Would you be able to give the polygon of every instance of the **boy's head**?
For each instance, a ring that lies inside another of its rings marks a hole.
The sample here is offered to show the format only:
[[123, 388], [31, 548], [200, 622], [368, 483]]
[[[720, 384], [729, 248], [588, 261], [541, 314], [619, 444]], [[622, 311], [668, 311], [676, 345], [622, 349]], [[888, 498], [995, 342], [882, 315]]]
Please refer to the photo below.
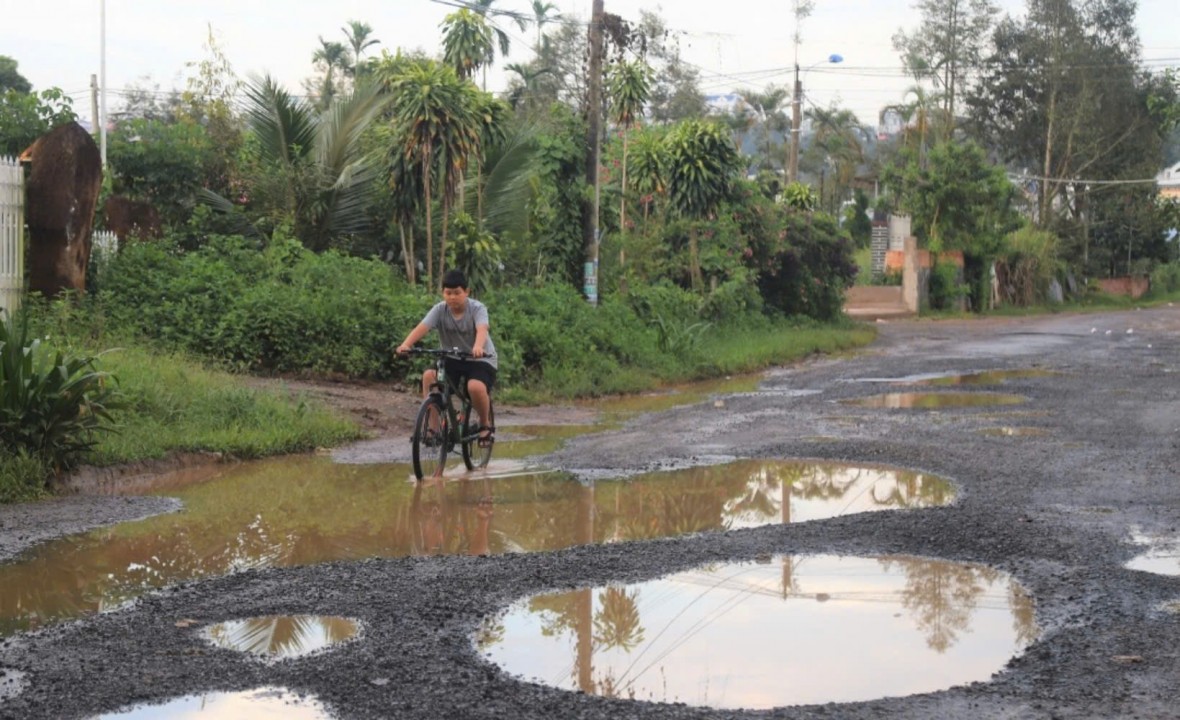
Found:
[[455, 269], [450, 269], [444, 275], [442, 281], [442, 286], [444, 289], [457, 289], [468, 290], [468, 283], [465, 275], [462, 271]]
[[443, 287], [442, 293], [444, 300], [451, 309], [456, 312], [462, 311], [468, 297], [467, 280], [464, 274], [458, 270], [449, 270], [444, 275], [442, 283]]

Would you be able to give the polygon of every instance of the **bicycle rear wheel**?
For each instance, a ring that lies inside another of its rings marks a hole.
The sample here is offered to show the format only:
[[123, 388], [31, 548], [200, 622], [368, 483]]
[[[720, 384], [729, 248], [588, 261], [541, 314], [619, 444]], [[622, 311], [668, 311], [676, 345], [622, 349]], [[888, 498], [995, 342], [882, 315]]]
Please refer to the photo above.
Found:
[[[494, 436], [483, 447], [479, 443], [479, 423], [478, 414], [469, 405], [465, 407], [465, 419], [463, 431], [463, 440], [461, 444], [462, 455], [465, 466], [469, 470], [486, 467], [490, 460], [494, 443]], [[494, 428], [494, 407], [489, 397], [489, 426]]]
[[445, 466], [447, 450], [448, 421], [441, 401], [434, 395], [425, 400], [421, 406], [416, 419], [412, 441], [412, 462], [415, 475], [418, 480], [441, 475]]

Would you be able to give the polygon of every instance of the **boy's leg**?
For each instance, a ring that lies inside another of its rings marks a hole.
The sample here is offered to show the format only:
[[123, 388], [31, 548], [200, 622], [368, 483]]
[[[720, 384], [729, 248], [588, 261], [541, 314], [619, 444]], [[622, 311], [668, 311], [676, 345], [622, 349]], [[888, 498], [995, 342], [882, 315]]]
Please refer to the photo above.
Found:
[[437, 373], [435, 369], [431, 368], [424, 371], [422, 379], [422, 395], [424, 399], [429, 395], [430, 389], [436, 380]]
[[481, 426], [490, 426], [488, 420], [490, 404], [489, 392], [485, 383], [479, 380], [469, 380], [467, 384], [467, 391], [472, 403], [472, 405], [478, 414]]

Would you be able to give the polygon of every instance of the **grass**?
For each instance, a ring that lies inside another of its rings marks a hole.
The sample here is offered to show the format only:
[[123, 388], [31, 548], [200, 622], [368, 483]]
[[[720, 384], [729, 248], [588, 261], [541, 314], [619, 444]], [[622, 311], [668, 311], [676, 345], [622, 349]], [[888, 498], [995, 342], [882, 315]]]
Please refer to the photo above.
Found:
[[322, 405], [300, 399], [290, 399], [276, 392], [243, 387], [240, 379], [226, 373], [208, 369], [191, 360], [177, 356], [155, 354], [141, 348], [131, 347], [103, 354], [102, 367], [116, 376], [128, 407], [117, 414], [118, 432], [104, 434], [90, 459], [91, 464], [108, 465], [139, 460], [161, 458], [175, 451], [209, 451], [244, 458], [313, 450], [361, 437], [360, 429]]

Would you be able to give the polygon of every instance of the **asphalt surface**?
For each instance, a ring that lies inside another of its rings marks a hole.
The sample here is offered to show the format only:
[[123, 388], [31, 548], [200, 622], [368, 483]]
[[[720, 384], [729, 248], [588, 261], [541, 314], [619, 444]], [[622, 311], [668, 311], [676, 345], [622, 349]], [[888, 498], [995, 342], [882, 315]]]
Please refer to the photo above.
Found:
[[[673, 539], [577, 547], [550, 553], [499, 556], [410, 558], [255, 571], [166, 589], [126, 609], [0, 641], [0, 718], [81, 718], [203, 691], [279, 686], [318, 698], [338, 718], [661, 718], [1180, 718], [1180, 578], [1125, 569], [1124, 563], [1144, 549], [1131, 542], [1132, 529], [1166, 535], [1180, 533], [1180, 308], [1161, 307], [1142, 311], [1005, 320], [885, 323], [878, 343], [856, 357], [819, 359], [769, 373], [758, 391], [635, 419], [622, 429], [576, 439], [544, 461], [588, 479], [746, 457], [818, 459], [890, 464], [941, 475], [955, 482], [958, 498], [954, 506], [860, 515]], [[987, 564], [1013, 575], [1034, 597], [1040, 637], [990, 680], [928, 694], [864, 702], [738, 711], [609, 699], [559, 690], [515, 679], [478, 656], [469, 639], [480, 619], [531, 593], [647, 579], [716, 561], [753, 559], [768, 553], [924, 556]], [[272, 613], [342, 615], [361, 620], [362, 637], [330, 652], [269, 665], [208, 645], [199, 634], [205, 624]], [[1016, 393], [1028, 397], [1026, 405], [928, 410], [864, 408], [838, 401], [887, 391], [882, 384], [857, 381], [931, 373], [1033, 368], [1054, 371], [1046, 376], [1010, 379], [1001, 385], [945, 388], [963, 393]], [[153, 499], [72, 499], [57, 507], [59, 521], [36, 533], [38, 507], [0, 512], [0, 553], [10, 554], [45, 537], [171, 508]], [[978, 430], [999, 425], [1042, 428], [1044, 435], [1014, 438], [987, 436]]]

